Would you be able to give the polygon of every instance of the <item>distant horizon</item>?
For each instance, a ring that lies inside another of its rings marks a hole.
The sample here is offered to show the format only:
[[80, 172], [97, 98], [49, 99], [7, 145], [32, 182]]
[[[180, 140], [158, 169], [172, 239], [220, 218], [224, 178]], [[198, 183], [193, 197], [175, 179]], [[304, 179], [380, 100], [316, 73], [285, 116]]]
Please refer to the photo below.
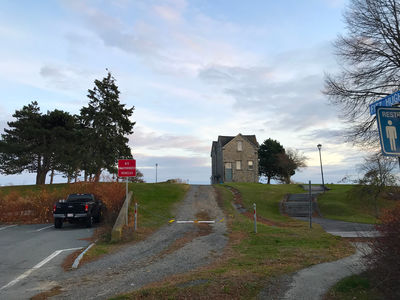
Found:
[[[344, 135], [346, 127], [340, 118], [338, 108], [329, 104], [327, 97], [322, 94], [325, 73], [337, 72], [338, 66], [332, 45], [339, 34], [346, 34], [342, 14], [348, 0], [289, 1], [275, 2], [256, 0], [250, 5], [242, 1], [229, 1], [157, 0], [146, 2], [128, 1], [94, 2], [45, 0], [40, 2], [30, 1], [3, 1], [0, 13], [0, 36], [4, 46], [0, 50], [3, 59], [0, 68], [2, 99], [0, 105], [0, 134], [6, 127], [15, 112], [35, 99], [43, 112], [59, 109], [76, 115], [88, 103], [87, 90], [93, 88], [95, 80], [106, 76], [106, 69], [111, 71], [121, 92], [119, 102], [135, 109], [131, 120], [136, 122], [133, 134], [129, 136], [129, 144], [147, 183], [155, 181], [154, 165], [158, 162], [160, 179], [180, 178], [196, 183], [207, 183], [211, 174], [210, 150], [212, 142], [220, 135], [234, 136], [239, 133], [256, 136], [259, 143], [269, 138], [279, 141], [285, 149], [293, 148], [308, 156], [307, 167], [292, 178], [296, 182], [321, 181], [317, 144], [322, 144], [322, 160], [326, 182], [337, 182], [347, 175], [357, 176], [357, 166], [368, 152], [345, 142]], [[9, 176], [0, 175], [0, 184], [35, 183], [30, 174]]]

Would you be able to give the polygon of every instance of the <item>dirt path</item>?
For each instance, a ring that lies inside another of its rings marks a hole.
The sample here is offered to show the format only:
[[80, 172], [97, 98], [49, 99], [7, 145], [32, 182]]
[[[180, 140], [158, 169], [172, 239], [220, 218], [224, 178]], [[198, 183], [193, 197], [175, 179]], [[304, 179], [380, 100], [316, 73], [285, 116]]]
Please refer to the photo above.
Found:
[[[186, 272], [211, 263], [217, 257], [221, 255], [228, 239], [225, 235], [226, 231], [226, 226], [224, 222], [215, 222], [208, 231], [193, 224], [180, 224], [174, 223], [163, 227], [146, 240], [130, 246], [119, 252], [92, 263], [83, 266], [78, 270], [67, 273], [56, 282], [62, 287], [62, 294], [55, 296], [54, 299], [106, 299], [117, 294], [138, 289], [149, 283], [159, 281], [169, 276]], [[208, 215], [211, 220], [221, 220], [224, 216], [216, 201], [216, 195], [212, 186], [191, 186], [182, 204], [178, 207], [177, 220], [194, 220], [198, 214]], [[177, 247], [176, 241], [187, 241]]]

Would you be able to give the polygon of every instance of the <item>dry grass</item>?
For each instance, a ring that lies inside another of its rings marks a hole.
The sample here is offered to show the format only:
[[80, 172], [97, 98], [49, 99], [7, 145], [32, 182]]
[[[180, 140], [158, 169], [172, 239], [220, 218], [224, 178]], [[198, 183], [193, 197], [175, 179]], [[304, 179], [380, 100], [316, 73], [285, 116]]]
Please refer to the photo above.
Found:
[[123, 184], [119, 183], [89, 183], [81, 182], [78, 183], [63, 185], [58, 188], [52, 186], [46, 185], [32, 189], [12, 189], [7, 192], [0, 190], [0, 222], [5, 223], [33, 224], [48, 223], [53, 222], [53, 204], [60, 199], [65, 199], [69, 193], [92, 193], [106, 205], [107, 210], [106, 221], [110, 221], [114, 220], [119, 211], [124, 199], [125, 191]]

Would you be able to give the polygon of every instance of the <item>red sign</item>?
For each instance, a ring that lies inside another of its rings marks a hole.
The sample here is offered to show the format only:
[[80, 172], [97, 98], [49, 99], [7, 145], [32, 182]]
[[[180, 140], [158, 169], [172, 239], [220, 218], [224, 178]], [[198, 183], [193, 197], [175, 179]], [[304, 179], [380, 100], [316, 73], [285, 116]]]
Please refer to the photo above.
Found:
[[118, 161], [118, 177], [135, 177], [136, 175], [136, 160], [132, 159], [121, 159], [119, 160]]

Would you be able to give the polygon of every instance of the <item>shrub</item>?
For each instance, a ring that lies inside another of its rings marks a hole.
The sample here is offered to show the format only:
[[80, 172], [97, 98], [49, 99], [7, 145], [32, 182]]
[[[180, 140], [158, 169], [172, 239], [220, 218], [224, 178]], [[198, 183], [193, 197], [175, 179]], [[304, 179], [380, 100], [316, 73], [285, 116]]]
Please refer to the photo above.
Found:
[[65, 187], [58, 189], [49, 189], [48, 186], [44, 186], [38, 191], [27, 191], [22, 194], [19, 190], [13, 190], [6, 194], [0, 191], [0, 222], [13, 222], [29, 224], [36, 223], [48, 223], [53, 221], [52, 210], [54, 203], [60, 199], [65, 199], [69, 193], [92, 193], [106, 205], [106, 211], [105, 220], [110, 223], [114, 221], [123, 203], [125, 195], [125, 188], [123, 184], [114, 182], [100, 183], [92, 183], [80, 182], [78, 183], [70, 184]]
[[381, 224], [375, 226], [381, 235], [381, 236], [375, 239], [370, 242], [371, 249], [371, 253], [366, 255], [367, 260], [370, 266], [378, 288], [384, 293], [387, 299], [400, 299], [400, 284], [399, 286], [400, 271], [400, 203], [398, 203], [393, 209], [384, 211], [381, 218]]

